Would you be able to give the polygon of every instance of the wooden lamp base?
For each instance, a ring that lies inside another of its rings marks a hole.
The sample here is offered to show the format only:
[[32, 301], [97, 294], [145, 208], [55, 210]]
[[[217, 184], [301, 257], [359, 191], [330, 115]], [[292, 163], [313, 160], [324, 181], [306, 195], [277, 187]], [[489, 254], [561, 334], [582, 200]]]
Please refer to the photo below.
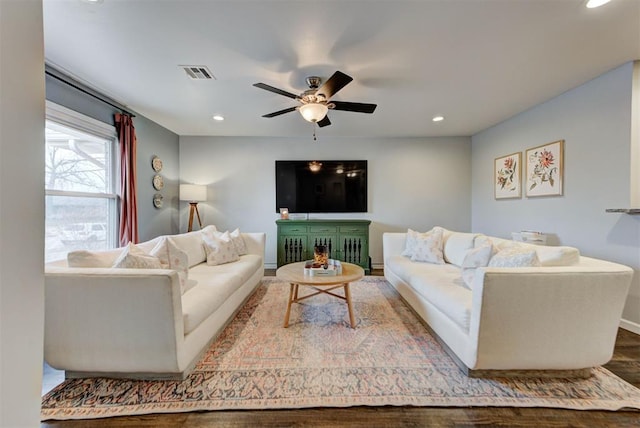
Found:
[[190, 206], [190, 211], [188, 227], [188, 232], [191, 232], [192, 230], [194, 215], [194, 211], [196, 215], [201, 229], [202, 229], [202, 224], [197, 205], [199, 204], [196, 202], [189, 202]]

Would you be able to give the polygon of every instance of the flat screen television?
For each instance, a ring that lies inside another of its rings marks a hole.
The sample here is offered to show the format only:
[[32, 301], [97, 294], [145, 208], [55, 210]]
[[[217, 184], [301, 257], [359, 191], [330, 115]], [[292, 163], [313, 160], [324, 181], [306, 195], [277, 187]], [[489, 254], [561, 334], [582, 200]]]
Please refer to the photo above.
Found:
[[276, 213], [282, 208], [287, 208], [292, 213], [348, 213], [367, 212], [367, 160], [323, 160], [313, 161], [295, 160], [275, 161], [276, 181]]

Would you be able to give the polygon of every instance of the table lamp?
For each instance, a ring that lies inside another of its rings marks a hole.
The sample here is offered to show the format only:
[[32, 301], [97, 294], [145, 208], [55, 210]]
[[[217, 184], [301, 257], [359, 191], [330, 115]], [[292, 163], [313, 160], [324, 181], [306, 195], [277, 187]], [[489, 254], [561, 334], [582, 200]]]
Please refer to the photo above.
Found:
[[188, 228], [188, 232], [192, 231], [194, 211], [196, 215], [201, 229], [202, 228], [202, 224], [197, 205], [201, 201], [206, 201], [207, 195], [207, 189], [206, 185], [180, 184], [180, 200], [189, 202], [190, 206], [190, 210]]

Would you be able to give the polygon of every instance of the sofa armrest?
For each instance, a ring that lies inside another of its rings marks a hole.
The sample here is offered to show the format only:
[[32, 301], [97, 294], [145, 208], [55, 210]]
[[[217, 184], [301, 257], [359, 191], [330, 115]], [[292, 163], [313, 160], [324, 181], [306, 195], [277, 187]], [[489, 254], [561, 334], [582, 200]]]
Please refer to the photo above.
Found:
[[264, 259], [265, 250], [266, 234], [262, 232], [250, 233], [241, 232], [241, 236], [242, 236], [246, 246], [249, 254], [253, 254], [261, 256]]
[[[67, 370], [112, 372], [129, 371], [166, 371], [166, 367], [175, 367], [178, 372], [177, 350], [184, 340], [180, 285], [176, 271], [161, 269], [66, 268], [47, 266], [45, 270], [45, 359], [51, 366]], [[121, 365], [126, 361], [126, 367]]]
[[383, 234], [383, 256], [385, 260], [389, 257], [394, 256], [401, 255], [405, 249], [406, 245], [406, 239], [407, 233], [393, 233], [387, 232]]
[[[586, 368], [604, 364], [611, 358], [621, 315], [634, 270], [618, 264], [601, 261], [586, 264], [583, 257], [582, 264], [562, 267], [509, 268], [479, 268], [474, 277], [470, 329], [470, 337], [477, 352], [476, 363], [485, 368], [484, 361], [491, 361], [495, 369], [510, 369], [500, 364], [516, 361], [543, 369], [567, 369], [569, 364]], [[539, 367], [541, 361], [545, 361], [546, 367]]]

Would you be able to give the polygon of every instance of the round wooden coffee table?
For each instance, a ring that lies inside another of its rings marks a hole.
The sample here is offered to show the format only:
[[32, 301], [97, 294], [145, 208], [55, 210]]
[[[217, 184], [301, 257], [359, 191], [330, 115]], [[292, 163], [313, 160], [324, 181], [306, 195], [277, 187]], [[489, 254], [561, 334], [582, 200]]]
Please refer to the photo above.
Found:
[[[348, 283], [359, 280], [364, 277], [364, 270], [359, 266], [348, 263], [342, 263], [342, 274], [333, 276], [313, 276], [304, 274], [304, 268], [305, 262], [299, 262], [285, 265], [279, 268], [276, 272], [276, 277], [283, 281], [290, 282], [290, 292], [284, 322], [284, 328], [288, 328], [291, 308], [292, 303], [298, 303], [303, 300], [319, 294], [324, 293], [346, 301], [350, 319], [351, 327], [355, 329], [355, 320], [351, 300], [351, 295]], [[298, 293], [300, 285], [309, 286], [316, 290], [314, 293], [299, 297]], [[341, 287], [344, 288], [344, 297], [331, 291]]]

